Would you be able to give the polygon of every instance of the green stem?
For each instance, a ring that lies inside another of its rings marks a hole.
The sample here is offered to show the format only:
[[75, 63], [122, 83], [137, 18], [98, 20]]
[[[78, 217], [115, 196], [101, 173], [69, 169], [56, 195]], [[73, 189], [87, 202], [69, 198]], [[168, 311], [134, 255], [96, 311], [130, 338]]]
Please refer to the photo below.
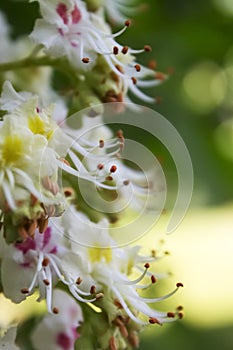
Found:
[[75, 85], [76, 87], [77, 79], [77, 78], [73, 71], [71, 71], [65, 63], [64, 65], [64, 60], [53, 58], [47, 56], [39, 57], [34, 57], [34, 51], [33, 54], [32, 54], [25, 58], [20, 60], [9, 62], [4, 63], [0, 64], [0, 73], [2, 73], [8, 71], [12, 71], [20, 69], [24, 69], [33, 67], [48, 66], [56, 69], [61, 71], [64, 74], [70, 78], [71, 80]]
[[4, 63], [0, 64], [0, 72], [6, 72], [4, 71], [14, 70], [31, 67], [42, 66], [55, 66], [57, 60], [49, 58], [50, 57], [44, 56], [46, 57], [33, 58], [29, 56], [23, 59], [15, 61]]

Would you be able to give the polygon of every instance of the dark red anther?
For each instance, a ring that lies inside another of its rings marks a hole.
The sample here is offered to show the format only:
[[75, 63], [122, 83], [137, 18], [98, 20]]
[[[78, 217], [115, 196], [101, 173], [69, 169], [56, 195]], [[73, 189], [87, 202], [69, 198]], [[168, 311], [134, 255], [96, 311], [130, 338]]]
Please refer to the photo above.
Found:
[[144, 49], [146, 52], [151, 52], [152, 50], [151, 46], [150, 45], [146, 45], [145, 44]]
[[110, 169], [111, 174], [112, 173], [116, 172], [117, 168], [117, 166], [116, 165], [112, 165]]
[[177, 288], [182, 287], [183, 287], [183, 284], [179, 282], [179, 283], [176, 284]]
[[90, 62], [90, 59], [88, 57], [84, 57], [82, 60], [82, 62], [86, 64]]
[[155, 77], [155, 79], [162, 80], [166, 79], [165, 78], [165, 75], [161, 72], [156, 72]]
[[54, 307], [52, 311], [53, 311], [54, 314], [58, 314], [59, 313], [59, 309], [56, 307]]
[[117, 46], [114, 46], [113, 49], [113, 54], [116, 55], [118, 54], [119, 50]]
[[21, 293], [24, 294], [29, 294], [29, 289], [27, 288], [23, 288], [22, 290], [21, 288]]
[[91, 294], [96, 294], [96, 288], [93, 284], [93, 286], [91, 286], [90, 291]]
[[104, 147], [104, 140], [99, 140], [99, 147], [102, 148]]
[[97, 165], [97, 167], [100, 171], [101, 170], [104, 168], [104, 165], [100, 163], [100, 164]]
[[152, 324], [162, 324], [157, 320], [159, 319], [157, 319], [153, 317], [152, 317], [150, 318], [149, 319], [149, 323]]
[[81, 284], [82, 280], [79, 276], [76, 281], [76, 284], [79, 285]]
[[44, 258], [44, 260], [42, 262], [42, 266], [44, 267], [48, 266], [50, 261], [49, 260], [48, 258]]
[[151, 279], [152, 284], [156, 283], [157, 280], [155, 276], [153, 275], [152, 274]]
[[134, 85], [138, 84], [137, 83], [137, 79], [134, 77], [131, 78], [131, 79]]
[[141, 70], [141, 66], [138, 64], [137, 64], [134, 66], [137, 72], [140, 72]]
[[132, 22], [131, 23], [131, 19], [130, 21], [129, 19], [125, 21], [125, 26], [128, 27], [130, 26]]
[[129, 50], [128, 46], [124, 46], [121, 51], [123, 54], [127, 54], [128, 50]]

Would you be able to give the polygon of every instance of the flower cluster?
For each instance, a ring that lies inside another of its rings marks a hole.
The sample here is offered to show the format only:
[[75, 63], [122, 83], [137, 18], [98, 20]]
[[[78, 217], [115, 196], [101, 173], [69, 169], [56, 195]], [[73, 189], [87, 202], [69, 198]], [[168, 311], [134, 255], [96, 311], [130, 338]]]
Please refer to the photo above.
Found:
[[[149, 256], [140, 255], [141, 246], [120, 246], [113, 232], [117, 220], [127, 211], [145, 213], [157, 204], [159, 193], [164, 191], [163, 179], [154, 171], [143, 171], [135, 169], [123, 161], [122, 153], [126, 145], [122, 130], [112, 131], [104, 122], [105, 103], [113, 103], [115, 112], [120, 113], [124, 111], [128, 102], [135, 97], [146, 103], [154, 103], [157, 99], [145, 94], [144, 88], [157, 86], [167, 75], [155, 71], [155, 64], [145, 67], [137, 63], [135, 55], [152, 49], [147, 45], [137, 51], [115, 41], [132, 23], [124, 17], [138, 12], [134, 1], [37, 0], [41, 14], [28, 38], [11, 39], [5, 17], [0, 13], [0, 80], [2, 84], [0, 103], [0, 285], [2, 293], [14, 303], [20, 303], [32, 295], [37, 295], [37, 301], [46, 304], [46, 313], [42, 316], [35, 315], [27, 338], [33, 349], [66, 350], [81, 349], [124, 350], [138, 347], [140, 330], [147, 324], [161, 324], [182, 318], [182, 307], [168, 312], [161, 312], [149, 306], [173, 295], [183, 284], [178, 282], [173, 291], [162, 297], [146, 297], [141, 293], [147, 289], [153, 290], [160, 275], [153, 272], [153, 266], [158, 257], [153, 250]], [[0, 348], [20, 349], [22, 343], [22, 333], [15, 328], [10, 328], [0, 340]], [[123, 24], [122, 30], [113, 33], [109, 21]], [[129, 103], [129, 107], [138, 111], [141, 107]]]

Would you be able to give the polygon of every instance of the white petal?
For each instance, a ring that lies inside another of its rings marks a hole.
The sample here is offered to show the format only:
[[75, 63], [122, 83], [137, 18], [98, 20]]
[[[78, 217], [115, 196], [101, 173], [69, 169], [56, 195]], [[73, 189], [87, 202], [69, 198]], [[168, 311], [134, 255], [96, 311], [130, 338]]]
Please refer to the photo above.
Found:
[[29, 286], [35, 272], [30, 268], [28, 268], [21, 266], [12, 259], [10, 258], [6, 258], [2, 260], [2, 267], [1, 271], [2, 275], [2, 282], [4, 294], [7, 298], [10, 298], [14, 303], [19, 303], [27, 297], [21, 293], [21, 289]]

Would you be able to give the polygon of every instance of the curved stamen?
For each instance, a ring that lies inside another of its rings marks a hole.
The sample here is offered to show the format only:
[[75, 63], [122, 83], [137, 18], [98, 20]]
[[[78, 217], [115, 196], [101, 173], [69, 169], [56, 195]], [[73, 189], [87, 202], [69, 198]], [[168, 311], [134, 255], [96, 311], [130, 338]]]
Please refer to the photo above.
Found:
[[143, 321], [142, 321], [135, 316], [129, 308], [125, 301], [122, 297], [118, 290], [113, 286], [112, 289], [115, 295], [119, 300], [120, 303], [129, 317], [134, 321], [139, 324], [144, 325], [148, 324], [147, 323]]
[[173, 291], [161, 297], [155, 298], [145, 298], [138, 296], [134, 296], [132, 297], [138, 300], [142, 301], [146, 303], [153, 303], [161, 301], [166, 299], [170, 297], [176, 293], [180, 287], [176, 287]]
[[127, 285], [134, 285], [138, 283], [146, 276], [148, 268], [145, 267], [145, 270], [143, 272], [137, 279], [133, 280], [122, 280], [124, 279], [117, 280], [119, 283]]

